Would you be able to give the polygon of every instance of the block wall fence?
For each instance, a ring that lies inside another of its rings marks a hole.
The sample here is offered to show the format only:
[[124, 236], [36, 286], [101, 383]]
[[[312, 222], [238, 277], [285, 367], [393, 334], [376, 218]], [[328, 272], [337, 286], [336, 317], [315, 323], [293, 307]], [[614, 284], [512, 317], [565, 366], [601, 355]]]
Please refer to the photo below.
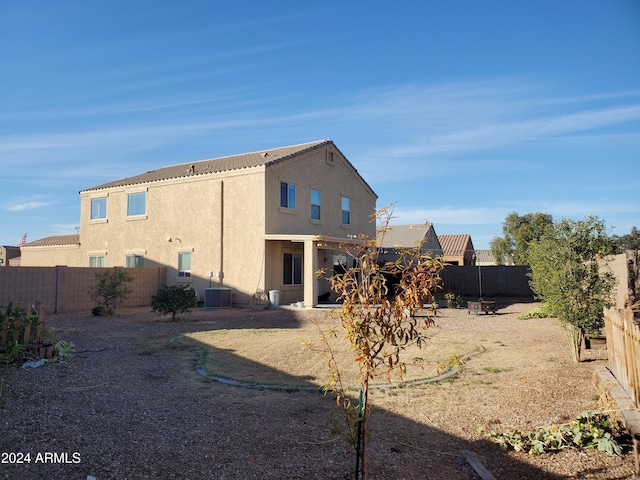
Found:
[[[119, 302], [116, 307], [134, 307], [150, 305], [151, 296], [166, 282], [166, 267], [142, 268], [96, 268], [59, 266], [57, 267], [9, 267], [0, 269], [0, 306], [6, 306], [9, 301], [27, 308], [37, 301], [44, 302], [48, 313], [88, 312], [95, 306], [95, 302], [89, 298], [89, 291], [95, 283], [95, 274], [104, 271], [127, 271], [134, 279], [131, 284], [132, 294], [128, 299]], [[529, 289], [528, 266], [446, 266], [441, 273], [444, 291], [452, 291], [461, 296], [473, 299], [480, 296], [480, 284], [483, 297], [533, 297], [533, 292]]]
[[117, 301], [116, 308], [146, 306], [150, 305], [152, 295], [166, 282], [166, 268], [162, 267], [154, 268], [91, 268], [58, 266], [56, 267], [14, 267], [0, 268], [0, 306], [6, 306], [9, 302], [26, 308], [38, 301], [43, 303], [48, 314], [89, 311], [97, 304], [90, 298], [89, 291], [95, 284], [95, 273], [107, 271], [125, 271], [132, 276], [133, 280], [130, 285], [132, 293], [128, 299]]

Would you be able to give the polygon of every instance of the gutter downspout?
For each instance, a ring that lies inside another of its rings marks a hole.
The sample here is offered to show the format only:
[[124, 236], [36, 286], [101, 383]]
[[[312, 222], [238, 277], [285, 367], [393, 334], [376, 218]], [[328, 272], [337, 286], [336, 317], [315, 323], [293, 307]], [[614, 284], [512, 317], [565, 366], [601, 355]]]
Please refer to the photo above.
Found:
[[217, 272], [219, 287], [223, 287], [224, 271], [224, 181], [220, 181], [220, 211], [219, 234], [219, 271]]

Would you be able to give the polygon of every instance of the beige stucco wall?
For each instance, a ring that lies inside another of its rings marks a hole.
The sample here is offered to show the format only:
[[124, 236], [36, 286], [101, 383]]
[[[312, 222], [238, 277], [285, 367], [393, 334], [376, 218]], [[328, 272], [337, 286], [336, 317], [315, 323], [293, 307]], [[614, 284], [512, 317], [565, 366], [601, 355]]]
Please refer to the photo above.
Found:
[[[328, 147], [312, 151], [298, 157], [269, 167], [266, 174], [266, 233], [279, 233], [325, 235], [341, 238], [362, 233], [375, 237], [375, 224], [370, 222], [370, 217], [375, 211], [376, 197], [336, 148]], [[296, 207], [294, 211], [280, 208], [280, 182], [292, 183], [296, 185]], [[321, 190], [321, 221], [310, 220], [310, 195], [311, 189]], [[341, 224], [341, 196], [349, 197], [351, 201], [351, 225]], [[329, 153], [333, 153], [333, 162], [328, 161]]]
[[[265, 291], [279, 290], [281, 304], [306, 300], [305, 304], [316, 300], [315, 296], [329, 291], [328, 282], [305, 272], [304, 282], [313, 282], [316, 288], [313, 300], [304, 295], [305, 285], [283, 285], [283, 255], [286, 251], [303, 253], [305, 266], [312, 265], [308, 255], [314, 256], [314, 269], [327, 268], [331, 274], [333, 254], [339, 252], [339, 242], [364, 233], [374, 239], [376, 226], [370, 219], [376, 208], [376, 196], [335, 147], [329, 145], [325, 148], [312, 151], [293, 159], [270, 166], [266, 172], [265, 185], [266, 231], [268, 235], [289, 234], [293, 240], [272, 241], [267, 243]], [[296, 206], [294, 210], [280, 207], [280, 182], [296, 184]], [[311, 219], [311, 188], [321, 191], [321, 217], [320, 221]], [[341, 202], [342, 196], [350, 197], [350, 225], [343, 225]], [[307, 250], [303, 239], [293, 236], [328, 237], [329, 247], [321, 247], [307, 238]], [[313, 249], [308, 248], [309, 243], [314, 245]]]
[[0, 246], [0, 267], [7, 267], [12, 264], [11, 259], [19, 259], [20, 255], [20, 248], [18, 247], [4, 246]]
[[[260, 280], [261, 265], [247, 252], [257, 252], [261, 262], [264, 242], [264, 197], [263, 166], [240, 171], [175, 179], [138, 186], [119, 187], [103, 191], [86, 191], [81, 193], [81, 254], [83, 266], [89, 266], [89, 257], [93, 255], [106, 255], [106, 267], [125, 266], [126, 255], [145, 255], [145, 266], [162, 266], [167, 268], [167, 284], [186, 283], [191, 285], [202, 299], [205, 287], [222, 285], [233, 288], [240, 297], [234, 300], [246, 302], [246, 296], [253, 293], [247, 285], [256, 285]], [[127, 194], [146, 190], [146, 215], [138, 217], [127, 217]], [[89, 220], [91, 199], [107, 195], [107, 219]], [[177, 277], [178, 252], [191, 252], [192, 260], [191, 277]]]
[[71, 246], [28, 247], [23, 247], [20, 266], [26, 267], [45, 266], [64, 266], [73, 267], [88, 266], [88, 260], [83, 263], [83, 258], [80, 254], [80, 247], [75, 245]]
[[[234, 305], [248, 304], [256, 289], [282, 291], [282, 303], [314, 297], [305, 286], [283, 286], [283, 252], [303, 252], [305, 256], [305, 280], [307, 287], [312, 274], [309, 267], [331, 262], [331, 250], [321, 253], [316, 244], [310, 241], [316, 235], [330, 235], [338, 240], [364, 233], [375, 236], [375, 226], [369, 219], [375, 208], [376, 196], [334, 146], [329, 146], [272, 165], [255, 167], [214, 174], [196, 175], [144, 184], [81, 192], [80, 227], [80, 247], [42, 247], [25, 249], [25, 265], [44, 266], [62, 265], [89, 267], [89, 256], [105, 256], [105, 267], [126, 266], [126, 255], [143, 255], [147, 267], [166, 267], [167, 284], [184, 283], [191, 285], [203, 300], [206, 287], [221, 285], [232, 288]], [[139, 217], [127, 217], [127, 194], [146, 191], [146, 214]], [[296, 210], [280, 209], [280, 181], [296, 184]], [[91, 198], [107, 197], [107, 219], [90, 220]], [[321, 221], [310, 220], [310, 188], [322, 191]], [[191, 278], [177, 277], [178, 252], [192, 252]], [[341, 195], [351, 198], [351, 225], [341, 224]], [[329, 149], [333, 154], [333, 162], [327, 161]], [[278, 239], [268, 238], [270, 234], [282, 236]]]

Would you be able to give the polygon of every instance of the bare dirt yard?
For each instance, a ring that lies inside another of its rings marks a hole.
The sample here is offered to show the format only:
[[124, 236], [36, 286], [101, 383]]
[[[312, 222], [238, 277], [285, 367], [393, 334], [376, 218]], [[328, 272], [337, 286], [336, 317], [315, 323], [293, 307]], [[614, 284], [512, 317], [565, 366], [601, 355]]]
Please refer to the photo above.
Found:
[[[325, 311], [295, 309], [195, 311], [177, 323], [150, 314], [149, 309], [119, 310], [114, 317], [93, 317], [89, 315], [49, 315], [46, 322], [54, 340], [74, 341], [78, 352], [70, 361], [25, 369], [7, 369], [2, 376], [0, 411], [2, 425], [0, 478], [19, 479], [172, 479], [346, 479], [354, 466], [353, 449], [331, 434], [334, 400], [303, 388], [317, 384], [317, 372], [306, 372], [300, 352], [313, 318], [326, 326], [332, 322]], [[623, 456], [568, 449], [538, 456], [502, 451], [485, 437], [488, 431], [526, 430], [571, 421], [582, 411], [602, 407], [594, 380], [593, 365], [604, 362], [602, 353], [590, 352], [589, 361], [573, 363], [565, 333], [554, 319], [515, 320], [516, 315], [533, 309], [536, 304], [499, 302], [497, 315], [470, 314], [464, 309], [440, 309], [437, 317], [438, 333], [426, 347], [425, 357], [432, 366], [447, 359], [434, 354], [469, 356], [461, 371], [447, 380], [402, 388], [376, 388], [372, 394], [371, 437], [368, 444], [368, 473], [370, 479], [480, 479], [461, 453], [469, 450], [498, 479], [634, 479], [634, 460], [626, 442]], [[210, 375], [220, 375], [247, 383], [298, 386], [298, 390], [238, 387], [213, 380]], [[432, 374], [429, 368], [415, 378]], [[275, 338], [275, 346], [264, 347]]]

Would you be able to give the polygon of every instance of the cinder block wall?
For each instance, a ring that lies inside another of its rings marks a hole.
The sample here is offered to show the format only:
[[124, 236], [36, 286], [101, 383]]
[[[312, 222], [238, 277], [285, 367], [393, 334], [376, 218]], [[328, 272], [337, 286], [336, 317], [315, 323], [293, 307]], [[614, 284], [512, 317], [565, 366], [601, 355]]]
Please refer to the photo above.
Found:
[[0, 269], [0, 306], [6, 306], [10, 301], [15, 305], [20, 305], [26, 308], [38, 301], [44, 303], [47, 312], [51, 313], [88, 312], [95, 306], [95, 302], [90, 298], [89, 291], [95, 284], [95, 274], [104, 271], [125, 271], [132, 276], [133, 280], [130, 285], [132, 293], [129, 298], [116, 304], [116, 308], [146, 306], [150, 305], [151, 296], [166, 282], [166, 267], [152, 268], [93, 268], [57, 266], [59, 267], [16, 267]]

